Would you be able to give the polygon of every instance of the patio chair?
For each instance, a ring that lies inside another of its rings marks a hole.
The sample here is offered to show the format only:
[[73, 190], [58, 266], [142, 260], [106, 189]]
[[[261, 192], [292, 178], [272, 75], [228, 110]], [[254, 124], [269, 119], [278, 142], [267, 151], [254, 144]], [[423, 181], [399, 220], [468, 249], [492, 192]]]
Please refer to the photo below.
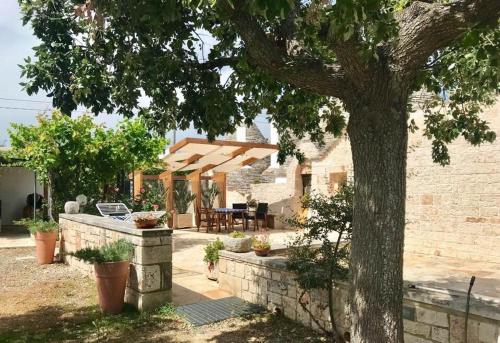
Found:
[[199, 231], [201, 226], [202, 226], [202, 223], [206, 223], [206, 230], [207, 234], [209, 230], [213, 230], [215, 223], [214, 213], [213, 209], [196, 207], [196, 221], [197, 231]]
[[252, 220], [254, 224], [254, 231], [259, 230], [259, 221], [260, 219], [263, 223], [263, 227], [267, 229], [268, 203], [258, 203], [257, 210], [253, 213], [245, 213], [244, 216], [244, 220], [246, 229], [248, 230], [248, 223], [251, 219]]
[[97, 203], [96, 206], [98, 210], [103, 217], [109, 217], [113, 219], [125, 221], [131, 220], [131, 212], [124, 203]]
[[[244, 222], [244, 214], [243, 212], [239, 213], [236, 213], [236, 212], [232, 214], [233, 226], [236, 222], [236, 224], [243, 224]], [[242, 210], [246, 210], [248, 207], [246, 203], [233, 203], [232, 206], [233, 209]], [[237, 220], [240, 220], [240, 223], [237, 222]]]

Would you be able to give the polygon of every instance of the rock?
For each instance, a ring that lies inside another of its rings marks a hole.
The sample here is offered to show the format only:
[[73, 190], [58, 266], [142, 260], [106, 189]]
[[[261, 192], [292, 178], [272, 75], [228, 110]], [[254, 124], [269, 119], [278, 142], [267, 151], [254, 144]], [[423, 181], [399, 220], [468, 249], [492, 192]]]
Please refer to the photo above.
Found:
[[74, 201], [69, 201], [65, 203], [64, 208], [66, 214], [78, 214], [80, 206], [78, 202]]
[[223, 238], [224, 248], [224, 250], [243, 253], [244, 252], [248, 252], [251, 250], [252, 242], [252, 238], [250, 237], [238, 238], [234, 238], [227, 236]]
[[76, 197], [76, 201], [79, 205], [80, 209], [80, 211], [83, 211], [84, 207], [86, 206], [88, 201], [87, 197], [83, 194], [81, 194]]

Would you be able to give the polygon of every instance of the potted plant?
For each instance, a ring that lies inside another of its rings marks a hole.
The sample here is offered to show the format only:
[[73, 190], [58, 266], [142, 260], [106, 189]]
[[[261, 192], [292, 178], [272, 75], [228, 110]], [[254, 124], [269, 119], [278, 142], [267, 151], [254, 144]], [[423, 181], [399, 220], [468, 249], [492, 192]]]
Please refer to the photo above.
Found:
[[252, 238], [239, 231], [234, 231], [227, 236], [225, 236], [223, 241], [225, 250], [235, 252], [241, 253], [250, 251], [252, 246]]
[[253, 199], [250, 199], [247, 204], [248, 206], [249, 211], [256, 211], [257, 209], [258, 204], [257, 200]]
[[213, 280], [217, 282], [219, 269], [218, 270], [219, 252], [220, 250], [224, 249], [224, 244], [218, 237], [214, 242], [208, 243], [204, 250], [205, 254], [203, 259], [207, 264], [207, 270], [206, 274], [208, 279]]
[[93, 263], [95, 273], [99, 302], [102, 312], [108, 314], [118, 314], [123, 310], [125, 290], [129, 272], [130, 259], [134, 250], [134, 246], [129, 242], [124, 239], [120, 239], [111, 243], [105, 245], [99, 248], [94, 248], [88, 247], [69, 254], [74, 257], [89, 263]]
[[204, 208], [211, 209], [212, 209], [216, 198], [220, 193], [217, 184], [213, 183], [211, 186], [207, 186], [203, 188], [202, 195], [202, 201]]
[[262, 234], [258, 236], [254, 236], [252, 239], [252, 247], [256, 255], [259, 256], [264, 257], [268, 255], [271, 249], [271, 245], [269, 239], [269, 234], [265, 233]]
[[52, 221], [48, 221], [27, 219], [24, 219], [16, 222], [17, 224], [26, 226], [30, 233], [34, 236], [36, 245], [36, 253], [37, 263], [40, 265], [53, 263], [58, 231], [59, 227], [57, 222]]
[[188, 183], [184, 181], [178, 181], [174, 183], [174, 206], [176, 211], [174, 213], [174, 228], [184, 228], [193, 226], [193, 217], [192, 213], [187, 213], [190, 205], [197, 196], [191, 192], [188, 187]]

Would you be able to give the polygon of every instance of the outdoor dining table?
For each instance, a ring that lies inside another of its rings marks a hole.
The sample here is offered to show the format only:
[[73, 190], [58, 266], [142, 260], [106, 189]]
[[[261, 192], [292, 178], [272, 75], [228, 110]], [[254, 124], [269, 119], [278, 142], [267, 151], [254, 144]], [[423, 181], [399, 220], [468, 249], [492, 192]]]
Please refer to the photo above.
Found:
[[[244, 209], [222, 208], [214, 208], [214, 212], [216, 216], [216, 219], [217, 231], [220, 232], [221, 226], [221, 219], [225, 216], [228, 224], [231, 231], [234, 231], [233, 214], [238, 213], [248, 213], [248, 209]], [[226, 227], [227, 229], [227, 224]]]

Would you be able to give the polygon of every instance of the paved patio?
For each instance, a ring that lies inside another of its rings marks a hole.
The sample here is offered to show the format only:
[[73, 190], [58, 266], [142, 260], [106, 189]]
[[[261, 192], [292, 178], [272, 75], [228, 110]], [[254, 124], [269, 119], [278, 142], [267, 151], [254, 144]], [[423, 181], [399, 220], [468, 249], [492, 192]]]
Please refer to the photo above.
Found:
[[[471, 276], [475, 275], [476, 281], [472, 292], [476, 297], [500, 299], [500, 264], [460, 260], [435, 256], [413, 255], [406, 255], [405, 260], [404, 278], [406, 282], [420, 286], [441, 289], [448, 289], [460, 292], [467, 292]], [[219, 289], [217, 282], [208, 280], [204, 274], [206, 264], [203, 262], [204, 248], [208, 243], [228, 233], [214, 233], [198, 232], [194, 229], [173, 230], [173, 301], [175, 305], [185, 305], [211, 299], [220, 299], [232, 295]], [[34, 246], [34, 241], [26, 231], [15, 228], [7, 228], [0, 233], [0, 248], [25, 247]], [[292, 231], [276, 230], [270, 230], [271, 244], [280, 245], [284, 244], [296, 234]], [[248, 232], [253, 235], [253, 230]]]

